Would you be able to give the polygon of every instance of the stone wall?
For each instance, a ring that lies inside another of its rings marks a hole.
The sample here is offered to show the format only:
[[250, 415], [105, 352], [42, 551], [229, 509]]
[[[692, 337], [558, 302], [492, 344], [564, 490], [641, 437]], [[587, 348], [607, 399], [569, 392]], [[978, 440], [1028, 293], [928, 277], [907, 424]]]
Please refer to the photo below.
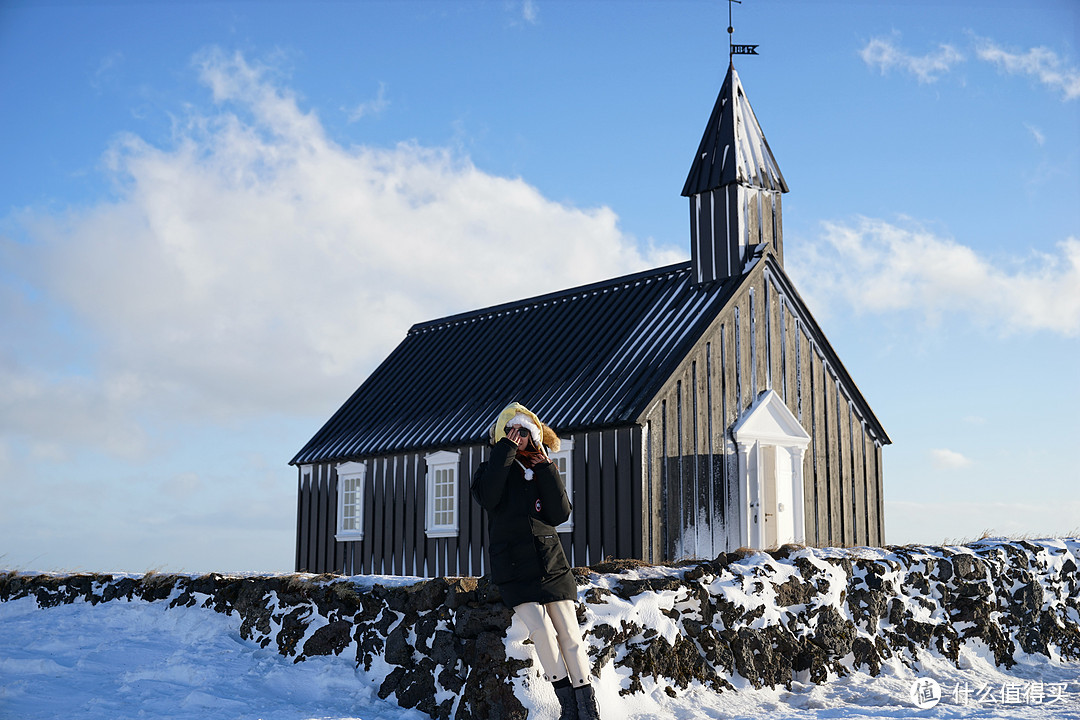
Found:
[[[1029, 541], [985, 541], [964, 546], [836, 550], [786, 546], [772, 553], [729, 553], [711, 561], [653, 568], [632, 562], [613, 562], [575, 571], [579, 584], [579, 614], [597, 674], [611, 669], [623, 695], [642, 692], [646, 677], [674, 696], [696, 681], [720, 693], [731, 691], [737, 677], [756, 687], [789, 685], [794, 679], [819, 683], [857, 671], [877, 675], [885, 662], [898, 662], [914, 667], [925, 653], [957, 663], [964, 644], [990, 654], [998, 665], [1008, 668], [1024, 653], [1053, 660], [1080, 660], [1080, 539]], [[437, 718], [525, 719], [520, 685], [539, 681], [523, 632], [511, 633], [513, 614], [502, 605], [497, 589], [480, 578], [446, 578], [411, 582], [394, 579], [300, 575], [279, 576], [48, 574], [0, 574], [0, 602], [32, 595], [42, 609], [69, 602], [161, 601], [176, 609], [200, 607], [239, 617], [242, 637], [299, 662], [316, 655], [337, 655], [380, 683], [379, 695]]]

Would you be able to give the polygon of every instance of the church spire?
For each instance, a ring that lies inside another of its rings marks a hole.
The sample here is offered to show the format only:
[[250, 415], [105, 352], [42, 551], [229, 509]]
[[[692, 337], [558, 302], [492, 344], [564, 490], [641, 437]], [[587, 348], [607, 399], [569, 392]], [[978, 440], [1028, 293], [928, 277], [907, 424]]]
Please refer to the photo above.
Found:
[[701, 283], [740, 275], [754, 245], [764, 245], [782, 262], [781, 194], [789, 191], [747, 98], [733, 65], [729, 65], [728, 73], [723, 83], [682, 192], [690, 201], [692, 263], [696, 282]]

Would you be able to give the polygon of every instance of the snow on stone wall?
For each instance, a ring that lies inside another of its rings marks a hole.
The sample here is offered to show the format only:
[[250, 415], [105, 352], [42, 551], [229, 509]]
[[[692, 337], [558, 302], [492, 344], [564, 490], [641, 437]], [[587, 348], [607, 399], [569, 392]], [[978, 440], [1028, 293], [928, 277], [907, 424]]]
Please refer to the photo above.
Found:
[[[1048, 662], [1080, 660], [1080, 539], [1029, 541], [986, 540], [964, 546], [821, 549], [787, 546], [771, 553], [728, 553], [711, 561], [658, 568], [621, 560], [575, 571], [579, 581], [579, 613], [597, 676], [624, 695], [661, 692], [674, 697], [692, 686], [723, 693], [741, 687], [790, 686], [793, 681], [822, 683], [857, 672], [877, 676], [885, 665], [917, 668], [928, 658], [960, 665], [963, 652], [974, 652], [1005, 668], [1039, 655]], [[521, 627], [484, 578], [415, 579], [297, 575], [266, 576], [186, 575], [0, 574], [0, 602], [33, 595], [43, 611], [62, 603], [142, 600], [167, 603], [171, 609], [200, 608], [241, 617], [241, 637], [300, 662], [312, 656], [338, 656], [379, 687], [379, 695], [437, 718], [524, 719], [546, 691]]]

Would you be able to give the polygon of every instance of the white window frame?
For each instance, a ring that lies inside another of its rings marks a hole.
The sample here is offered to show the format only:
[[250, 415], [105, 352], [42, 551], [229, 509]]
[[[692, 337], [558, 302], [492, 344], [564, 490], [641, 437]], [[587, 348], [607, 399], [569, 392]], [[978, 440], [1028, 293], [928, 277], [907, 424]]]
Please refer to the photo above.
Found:
[[[460, 500], [459, 493], [459, 480], [460, 451], [439, 451], [425, 456], [427, 465], [426, 488], [426, 518], [425, 533], [428, 538], [442, 538], [457, 537], [459, 533]], [[438, 499], [453, 501], [449, 509], [436, 510], [436, 498], [437, 484], [451, 487], [451, 494]], [[436, 523], [438, 513], [450, 512], [450, 522]]]
[[[338, 478], [337, 489], [337, 523], [335, 540], [341, 542], [359, 541], [364, 539], [365, 484], [367, 467], [365, 463], [351, 461], [337, 465]], [[351, 504], [354, 509], [352, 528], [346, 528], [347, 490], [348, 485], [352, 485], [353, 500]]]
[[[566, 439], [560, 438], [560, 451], [550, 453], [550, 458], [556, 465], [564, 483], [568, 499], [573, 503], [573, 452], [574, 444], [573, 439]], [[572, 531], [574, 526], [573, 510], [570, 517], [556, 528], [559, 533]]]

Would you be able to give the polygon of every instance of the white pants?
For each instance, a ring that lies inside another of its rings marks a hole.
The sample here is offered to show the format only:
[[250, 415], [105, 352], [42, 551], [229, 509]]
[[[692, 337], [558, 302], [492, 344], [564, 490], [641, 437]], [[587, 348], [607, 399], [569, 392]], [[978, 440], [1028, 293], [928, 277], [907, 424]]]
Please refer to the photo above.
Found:
[[587, 654], [578, 624], [574, 601], [565, 600], [541, 605], [537, 603], [526, 603], [515, 606], [514, 611], [522, 620], [529, 632], [529, 639], [533, 642], [546, 680], [555, 682], [569, 676], [572, 686], [577, 687], [589, 684], [590, 668]]

